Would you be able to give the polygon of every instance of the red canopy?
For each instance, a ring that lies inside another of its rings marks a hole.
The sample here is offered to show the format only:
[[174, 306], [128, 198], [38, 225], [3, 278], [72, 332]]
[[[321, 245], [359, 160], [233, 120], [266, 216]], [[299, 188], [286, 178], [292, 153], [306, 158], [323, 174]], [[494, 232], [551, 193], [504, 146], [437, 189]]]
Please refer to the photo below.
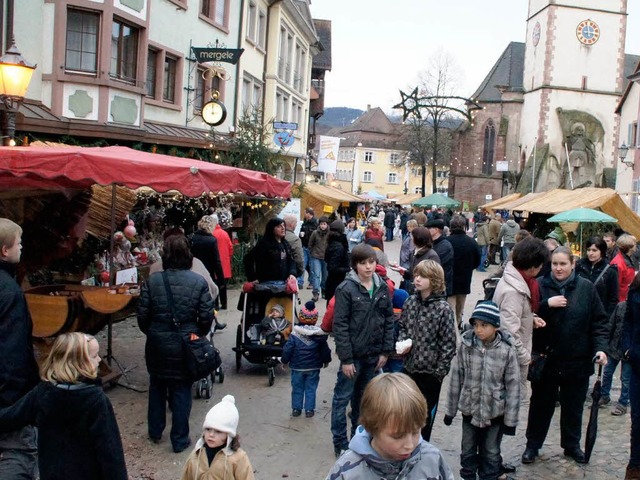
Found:
[[291, 184], [265, 173], [211, 163], [197, 160], [143, 152], [124, 147], [0, 147], [0, 189], [31, 189], [88, 188], [94, 184], [106, 185], [117, 184], [133, 189], [145, 186], [161, 193], [171, 190], [177, 190], [186, 196], [196, 197], [206, 193], [240, 193], [252, 196], [291, 198]]

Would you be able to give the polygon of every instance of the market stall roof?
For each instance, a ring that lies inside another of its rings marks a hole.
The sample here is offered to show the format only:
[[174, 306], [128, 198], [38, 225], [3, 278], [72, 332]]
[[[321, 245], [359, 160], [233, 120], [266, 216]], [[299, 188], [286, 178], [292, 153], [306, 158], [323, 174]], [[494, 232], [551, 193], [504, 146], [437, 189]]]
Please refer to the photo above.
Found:
[[301, 196], [301, 205], [302, 209], [312, 207], [318, 217], [324, 214], [324, 207], [328, 206], [335, 210], [342, 202], [357, 203], [364, 203], [365, 201], [360, 197], [336, 188], [330, 186], [313, 183], [306, 183], [300, 187]]
[[415, 194], [400, 195], [396, 197], [391, 198], [389, 199], [393, 201], [398, 205], [410, 205], [414, 202], [420, 199], [423, 196], [419, 193], [413, 193]]
[[426, 196], [421, 198], [411, 203], [415, 206], [426, 207], [434, 206], [441, 207], [456, 207], [460, 205], [460, 202], [454, 199], [444, 195], [436, 193]]
[[290, 198], [291, 184], [264, 173], [202, 161], [134, 150], [126, 147], [0, 147], [0, 190], [11, 189], [49, 189], [72, 188], [81, 189], [90, 188], [92, 184], [107, 185], [120, 185], [135, 189], [145, 186], [161, 193], [176, 189], [185, 196], [196, 197], [206, 193], [241, 193], [253, 196], [262, 196], [274, 198]]
[[521, 204], [514, 209], [535, 213], [554, 214], [578, 208], [587, 208], [598, 209], [618, 219], [618, 223], [621, 228], [637, 237], [640, 236], [640, 217], [633, 212], [613, 189], [603, 188], [583, 188], [574, 190], [557, 189], [543, 193], [527, 202]]
[[548, 192], [537, 192], [533, 193], [529, 193], [522, 197], [514, 199], [500, 205], [499, 209], [502, 210], [512, 211], [515, 210], [522, 210], [519, 206], [526, 203], [547, 193]]
[[513, 193], [479, 206], [488, 210], [501, 210], [503, 209], [502, 205], [511, 201], [519, 199], [523, 195], [520, 193]]
[[375, 190], [371, 190], [361, 195], [360, 196], [362, 202], [362, 199], [369, 200], [373, 200], [382, 201], [389, 200], [386, 196], [379, 193]]

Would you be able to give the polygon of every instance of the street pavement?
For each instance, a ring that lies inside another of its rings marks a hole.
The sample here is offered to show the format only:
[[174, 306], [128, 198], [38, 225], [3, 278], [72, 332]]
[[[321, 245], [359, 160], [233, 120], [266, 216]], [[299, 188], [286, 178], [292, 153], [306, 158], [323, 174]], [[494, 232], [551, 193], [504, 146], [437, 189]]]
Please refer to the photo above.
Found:
[[[256, 479], [272, 480], [280, 478], [323, 479], [335, 460], [331, 441], [330, 422], [332, 393], [339, 361], [335, 357], [328, 368], [322, 370], [317, 399], [317, 412], [314, 418], [291, 417], [289, 371], [278, 365], [274, 387], [269, 387], [264, 366], [250, 364], [244, 359], [241, 370], [236, 372], [233, 348], [241, 313], [235, 309], [240, 290], [230, 290], [229, 310], [220, 312], [218, 318], [229, 326], [215, 335], [215, 344], [221, 351], [225, 372], [224, 384], [215, 383], [211, 400], [194, 399], [191, 417], [192, 442], [199, 435], [206, 412], [226, 394], [234, 394], [240, 414], [239, 431], [242, 447], [246, 450], [255, 470]], [[559, 436], [560, 412], [558, 408], [552, 422], [548, 437], [535, 463], [531, 465], [521, 465], [520, 456], [524, 448], [528, 405], [523, 405], [520, 412], [520, 422], [515, 437], [504, 437], [502, 448], [505, 461], [517, 466], [517, 472], [511, 476], [517, 479], [552, 479], [623, 480], [628, 459], [630, 422], [629, 414], [618, 417], [610, 415], [610, 407], [600, 409], [598, 437], [590, 465], [582, 466], [563, 456]], [[108, 392], [121, 428], [129, 472], [131, 479], [170, 480], [178, 479], [189, 451], [175, 455], [171, 450], [166, 429], [163, 442], [157, 445], [148, 441], [146, 433], [146, 394], [117, 386]], [[143, 357], [144, 337], [137, 328], [135, 318], [115, 325], [114, 330], [114, 355], [128, 372], [121, 382], [142, 390], [147, 389], [148, 381]], [[457, 416], [449, 428], [442, 423], [443, 414], [441, 410], [436, 417], [431, 440], [442, 452], [458, 479], [461, 432], [461, 416]], [[496, 270], [495, 266], [487, 273], [474, 272], [471, 293], [467, 298], [464, 319], [468, 319], [476, 302], [484, 298], [482, 280]], [[399, 238], [385, 244], [385, 250], [391, 262], [397, 262], [400, 246]], [[616, 401], [620, 392], [618, 372], [610, 395]], [[311, 290], [304, 289], [299, 296], [302, 304], [311, 298]], [[449, 387], [446, 379], [439, 403], [443, 405]], [[98, 335], [104, 352], [106, 345], [106, 331]], [[584, 411], [583, 436], [586, 429], [589, 411], [588, 405]], [[322, 317], [326, 303], [322, 301], [317, 304]], [[396, 272], [389, 272], [392, 279], [400, 280]]]

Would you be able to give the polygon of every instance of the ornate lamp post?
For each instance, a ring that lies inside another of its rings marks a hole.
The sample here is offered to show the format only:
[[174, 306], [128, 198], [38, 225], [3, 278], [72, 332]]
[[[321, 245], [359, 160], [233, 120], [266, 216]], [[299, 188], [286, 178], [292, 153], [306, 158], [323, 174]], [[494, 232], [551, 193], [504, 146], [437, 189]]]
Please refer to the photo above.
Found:
[[6, 52], [0, 59], [0, 127], [2, 131], [3, 145], [16, 145], [14, 140], [16, 116], [18, 105], [23, 100], [35, 69], [36, 65], [29, 62], [24, 58], [18, 50], [15, 43], [15, 38], [12, 38], [12, 43]]
[[629, 150], [629, 148], [623, 141], [623, 144], [619, 147], [618, 154], [621, 162], [628, 166], [632, 167], [634, 164], [634, 160], [635, 159], [631, 158], [628, 160], [626, 160], [627, 154]]
[[[410, 116], [420, 120], [424, 118], [430, 118], [433, 131], [432, 154], [432, 183], [433, 193], [437, 192], [437, 185], [436, 181], [437, 169], [439, 131], [442, 127], [441, 122], [446, 114], [451, 113], [457, 113], [461, 115], [471, 123], [473, 120], [471, 112], [483, 108], [472, 99], [459, 96], [429, 95], [425, 96], [420, 96], [418, 86], [409, 95], [400, 90], [401, 102], [392, 108], [402, 109], [404, 122]], [[426, 163], [425, 158], [421, 158], [422, 178], [422, 195], [426, 195], [425, 184], [426, 180]], [[452, 106], [447, 103], [455, 100], [462, 102], [467, 105], [467, 108]]]

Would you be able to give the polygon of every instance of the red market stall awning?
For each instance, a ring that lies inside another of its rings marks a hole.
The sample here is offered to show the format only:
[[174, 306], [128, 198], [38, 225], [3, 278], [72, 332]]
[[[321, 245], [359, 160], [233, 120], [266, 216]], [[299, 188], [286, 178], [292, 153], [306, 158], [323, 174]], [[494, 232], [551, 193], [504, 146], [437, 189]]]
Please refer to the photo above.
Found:
[[144, 152], [124, 147], [32, 147], [0, 147], [0, 189], [57, 189], [64, 188], [85, 189], [94, 184], [106, 185], [120, 185], [133, 189], [148, 187], [160, 193], [175, 189], [187, 197], [196, 197], [206, 193], [235, 193], [273, 198], [291, 198], [291, 184], [265, 173], [211, 163], [197, 160]]

